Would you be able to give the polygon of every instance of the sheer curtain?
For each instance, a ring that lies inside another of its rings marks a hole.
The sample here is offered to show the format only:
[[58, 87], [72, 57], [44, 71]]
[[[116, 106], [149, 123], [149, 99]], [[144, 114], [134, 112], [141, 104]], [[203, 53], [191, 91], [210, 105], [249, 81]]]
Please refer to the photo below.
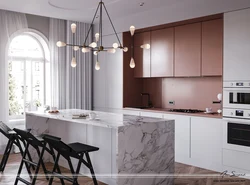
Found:
[[[1, 102], [0, 111], [0, 121], [3, 121], [4, 123], [8, 123], [9, 106], [8, 103], [8, 65], [7, 54], [8, 50], [7, 46], [10, 41], [10, 38], [12, 34], [21, 29], [23, 29], [28, 28], [27, 21], [25, 14], [14, 12], [2, 10], [0, 10], [0, 63], [0, 104]], [[3, 139], [0, 135], [0, 143], [2, 146], [3, 142]]]
[[[64, 21], [56, 19], [50, 19], [50, 45], [51, 53], [52, 85], [52, 96], [52, 106], [58, 107], [60, 109], [74, 109], [72, 108], [91, 110], [92, 108], [92, 53], [82, 53], [80, 49], [76, 53], [76, 58], [77, 64], [76, 68], [71, 68], [71, 62], [73, 54], [73, 50], [72, 47], [61, 48], [57, 48], [56, 43], [58, 40], [73, 44], [73, 37], [70, 26], [73, 22], [71, 21]], [[74, 22], [77, 24], [77, 30], [75, 36], [76, 44], [82, 45], [86, 36], [88, 30], [91, 24], [87, 24], [78, 22]], [[89, 40], [86, 42], [90, 43], [92, 37], [92, 33], [90, 33]]]

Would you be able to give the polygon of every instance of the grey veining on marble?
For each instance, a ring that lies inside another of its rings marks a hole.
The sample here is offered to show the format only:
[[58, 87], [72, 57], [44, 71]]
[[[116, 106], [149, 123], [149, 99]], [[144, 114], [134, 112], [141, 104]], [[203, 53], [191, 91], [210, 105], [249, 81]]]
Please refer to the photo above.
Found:
[[[149, 123], [160, 122], [165, 122], [166, 120], [159, 118], [154, 118], [137, 116], [120, 114], [110, 113], [105, 112], [91, 111], [75, 109], [67, 109], [65, 110], [60, 110], [59, 113], [55, 114], [46, 113], [38, 112], [26, 112], [26, 115], [33, 115], [46, 118], [72, 122], [86, 124], [97, 126], [113, 128], [116, 128], [121, 127], [132, 124], [132, 125], [139, 124]], [[93, 120], [87, 119], [72, 119], [72, 115], [77, 114], [81, 114], [85, 113], [86, 114], [90, 112], [95, 112], [97, 116], [97, 119]]]
[[[118, 170], [118, 175], [117, 184], [122, 185], [161, 185], [159, 184], [169, 185], [173, 184], [173, 178], [167, 176], [174, 173], [174, 121], [165, 121], [165, 123], [156, 123], [133, 125], [122, 127], [118, 129], [118, 145], [119, 151], [117, 160]], [[120, 177], [121, 174], [124, 177]]]
[[[60, 137], [67, 143], [72, 142], [80, 142], [99, 147], [100, 151], [93, 154], [92, 157], [94, 157], [93, 165], [97, 175], [103, 176], [103, 182], [112, 185], [173, 185], [174, 161], [174, 138], [175, 134], [174, 120], [169, 120], [157, 118], [144, 117], [102, 112], [96, 112], [98, 119], [94, 120], [82, 119], [72, 119], [72, 115], [91, 112], [84, 110], [61, 110], [59, 114], [53, 114], [33, 112], [26, 113], [26, 127], [32, 129], [32, 133], [36, 135], [47, 133]], [[50, 159], [46, 155], [45, 160]]]

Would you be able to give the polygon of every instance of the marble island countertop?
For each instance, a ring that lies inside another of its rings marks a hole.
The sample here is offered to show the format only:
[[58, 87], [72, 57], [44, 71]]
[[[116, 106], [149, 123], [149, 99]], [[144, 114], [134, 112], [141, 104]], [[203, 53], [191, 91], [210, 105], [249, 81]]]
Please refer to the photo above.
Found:
[[[36, 112], [26, 112], [26, 116], [30, 116], [28, 115], [35, 116], [44, 117], [44, 118], [60, 120], [64, 121], [68, 121], [78, 123], [87, 124], [96, 126], [113, 128], [117, 128], [130, 125], [138, 125], [146, 123], [157, 123], [164, 122], [168, 121], [166, 119], [156, 118], [137, 116], [120, 114], [114, 113], [102, 112], [85, 110], [75, 109], [67, 109], [65, 110], [59, 110], [59, 113], [47, 113], [35, 111]], [[92, 120], [88, 118], [75, 119], [74, 120], [73, 115], [87, 114], [89, 113], [92, 112], [96, 113], [96, 119]]]

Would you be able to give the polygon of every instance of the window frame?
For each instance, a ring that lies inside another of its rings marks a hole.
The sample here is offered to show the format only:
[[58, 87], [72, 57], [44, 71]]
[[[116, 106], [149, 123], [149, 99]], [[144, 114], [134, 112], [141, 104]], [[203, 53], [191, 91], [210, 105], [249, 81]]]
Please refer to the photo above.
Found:
[[[45, 85], [49, 82], [46, 82], [46, 73], [46, 64], [49, 63], [50, 63], [50, 54], [48, 40], [42, 33], [36, 30], [32, 29], [23, 29], [14, 33], [10, 38], [6, 48], [7, 56], [6, 58], [8, 62], [10, 60], [14, 60], [23, 61], [25, 64], [27, 61], [38, 62], [42, 62], [43, 64], [43, 101], [43, 105], [46, 105], [47, 100], [51, 97], [47, 97], [46, 89], [47, 85]], [[24, 57], [15, 57], [9, 56], [9, 53], [10, 45], [14, 38], [15, 38], [21, 35], [26, 35], [30, 37], [36, 41], [41, 49], [42, 53], [42, 58]], [[9, 120], [11, 121], [13, 121], [18, 120], [16, 121], [24, 120], [25, 112], [25, 107], [24, 108], [24, 115], [9, 115]], [[24, 73], [24, 79], [26, 75]], [[25, 87], [25, 91], [26, 93], [26, 89]], [[25, 103], [24, 102], [24, 107], [25, 105]]]

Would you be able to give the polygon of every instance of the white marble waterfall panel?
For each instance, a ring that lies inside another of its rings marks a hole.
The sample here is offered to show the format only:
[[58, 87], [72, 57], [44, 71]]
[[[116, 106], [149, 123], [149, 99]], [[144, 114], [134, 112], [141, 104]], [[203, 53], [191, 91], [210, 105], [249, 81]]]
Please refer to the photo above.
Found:
[[174, 121], [168, 121], [159, 123], [147, 123], [134, 125], [130, 125], [118, 128], [118, 144], [119, 152], [117, 160], [118, 170], [119, 176], [117, 180], [117, 185], [173, 185], [173, 177], [170, 176], [174, 174]]
[[[87, 140], [86, 144], [100, 148], [98, 149], [100, 150], [90, 153], [90, 157], [94, 168], [97, 179], [107, 184], [112, 184], [111, 176], [112, 170], [112, 166], [113, 162], [116, 162], [116, 158], [112, 159], [112, 154], [111, 156], [112, 150], [112, 128], [108, 128], [89, 125], [87, 127]], [[83, 171], [87, 171], [88, 176], [91, 176], [89, 170], [85, 167], [84, 166], [85, 170]]]
[[[31, 129], [31, 133], [34, 135], [39, 135], [44, 134], [49, 132], [49, 118], [40, 117], [31, 115], [26, 115], [26, 129]], [[38, 161], [38, 156], [36, 150], [34, 150], [31, 146], [30, 149], [31, 156], [34, 161]], [[44, 155], [44, 160], [45, 162], [49, 161], [49, 153], [48, 155], [46, 151]]]

